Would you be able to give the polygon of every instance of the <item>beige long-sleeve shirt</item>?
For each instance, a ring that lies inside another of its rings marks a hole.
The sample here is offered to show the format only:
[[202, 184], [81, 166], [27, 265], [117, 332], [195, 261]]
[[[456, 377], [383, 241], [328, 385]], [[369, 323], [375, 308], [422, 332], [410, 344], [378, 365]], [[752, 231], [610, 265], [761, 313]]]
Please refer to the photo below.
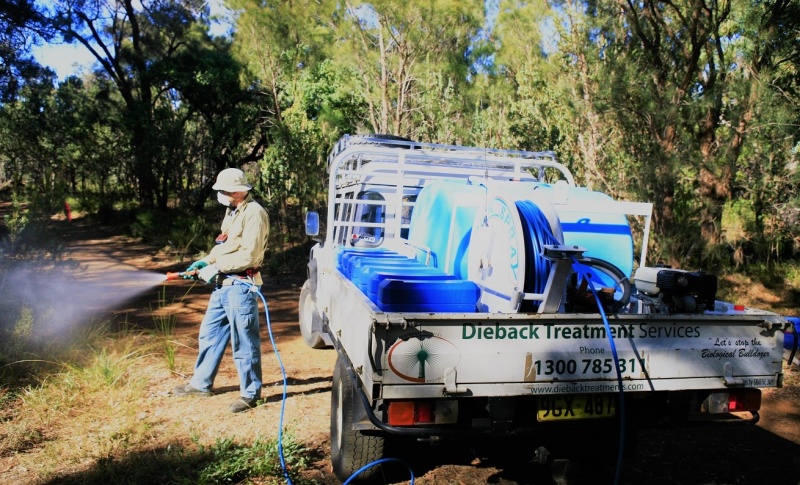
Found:
[[[202, 261], [216, 265], [220, 273], [232, 274], [242, 272], [247, 269], [260, 267], [263, 261], [269, 234], [269, 217], [264, 208], [260, 205], [248, 194], [247, 198], [235, 208], [228, 208], [224, 219], [221, 225], [221, 234], [227, 234], [227, 239], [221, 244], [216, 245]], [[259, 285], [264, 284], [259, 273], [254, 276], [254, 284]], [[227, 278], [223, 284], [232, 284], [231, 280]]]

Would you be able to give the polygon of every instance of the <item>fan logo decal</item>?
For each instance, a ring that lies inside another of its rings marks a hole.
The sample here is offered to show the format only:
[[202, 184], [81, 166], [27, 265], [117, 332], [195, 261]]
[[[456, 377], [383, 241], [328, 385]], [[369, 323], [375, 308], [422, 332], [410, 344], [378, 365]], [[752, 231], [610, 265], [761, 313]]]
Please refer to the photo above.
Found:
[[410, 382], [421, 383], [439, 382], [443, 380], [445, 369], [457, 366], [460, 361], [460, 352], [456, 346], [448, 340], [435, 335], [430, 332], [421, 331], [398, 339], [389, 349], [387, 359], [389, 367], [393, 373], [402, 379]]

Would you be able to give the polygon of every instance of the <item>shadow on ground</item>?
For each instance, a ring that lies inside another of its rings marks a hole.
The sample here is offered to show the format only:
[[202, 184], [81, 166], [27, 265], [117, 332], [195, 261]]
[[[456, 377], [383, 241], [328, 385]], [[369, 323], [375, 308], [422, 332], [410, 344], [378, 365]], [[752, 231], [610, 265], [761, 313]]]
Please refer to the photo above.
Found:
[[[85, 471], [69, 474], [61, 474], [44, 483], [50, 485], [129, 484], [204, 483], [208, 484], [245, 482], [250, 476], [250, 470], [257, 469], [262, 472], [258, 478], [269, 480], [269, 483], [279, 483], [286, 479], [275, 455], [267, 456], [255, 453], [248, 447], [242, 447], [229, 442], [210, 448], [192, 451], [180, 444], [126, 454], [123, 458], [108, 457], [98, 460], [94, 466]], [[290, 471], [289, 475], [295, 484], [309, 484], [315, 482]], [[311, 461], [320, 459], [320, 452], [316, 450], [306, 450], [305, 457]]]
[[[800, 446], [754, 425], [641, 430], [638, 434], [638, 450], [632, 458], [625, 459], [619, 481], [619, 485], [713, 485], [717, 484], [796, 485], [800, 482]], [[482, 450], [462, 443], [442, 444], [434, 446], [406, 442], [392, 447], [393, 456], [412, 466], [415, 476], [425, 476], [425, 483], [441, 483], [436, 477], [447, 478], [447, 483], [476, 483], [532, 485], [552, 485], [550, 468], [536, 464], [510, 460], [503, 456], [492, 456], [491, 450]], [[598, 463], [593, 465], [581, 464], [576, 471], [577, 484], [614, 484], [616, 463]], [[384, 470], [385, 483], [407, 483], [409, 473], [402, 465], [390, 464]]]

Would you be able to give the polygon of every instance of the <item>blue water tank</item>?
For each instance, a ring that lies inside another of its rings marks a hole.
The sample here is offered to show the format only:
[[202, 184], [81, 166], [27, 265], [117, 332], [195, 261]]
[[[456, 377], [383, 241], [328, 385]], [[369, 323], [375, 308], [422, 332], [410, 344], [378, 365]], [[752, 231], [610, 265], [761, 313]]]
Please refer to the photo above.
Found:
[[627, 217], [622, 214], [611, 214], [597, 211], [593, 207], [593, 203], [614, 200], [607, 195], [599, 192], [590, 191], [584, 188], [570, 188], [567, 193], [572, 207], [576, 200], [585, 201], [585, 208], [578, 211], [567, 211], [554, 204], [560, 220], [564, 238], [564, 244], [580, 246], [587, 249], [585, 256], [602, 259], [612, 264], [618, 268], [627, 276], [631, 277], [633, 269], [633, 238]]
[[[442, 180], [430, 183], [421, 190], [416, 200], [409, 227], [409, 242], [413, 245], [429, 248], [431, 252], [431, 265], [447, 273], [453, 274], [459, 278], [467, 278], [467, 254], [471, 232], [476, 213], [485, 203], [485, 191], [483, 187], [457, 181]], [[427, 254], [424, 250], [418, 250], [417, 259], [425, 261]]]

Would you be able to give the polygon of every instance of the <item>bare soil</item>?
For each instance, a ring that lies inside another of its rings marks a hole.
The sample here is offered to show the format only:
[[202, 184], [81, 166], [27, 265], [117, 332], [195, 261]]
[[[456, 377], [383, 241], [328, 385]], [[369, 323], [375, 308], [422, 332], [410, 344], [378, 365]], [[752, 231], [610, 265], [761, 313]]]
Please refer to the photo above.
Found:
[[[265, 325], [262, 331], [265, 405], [239, 415], [230, 415], [227, 407], [238, 398], [238, 381], [231, 357], [226, 355], [215, 383], [215, 395], [208, 398], [181, 398], [173, 396], [170, 389], [189, 380], [196, 355], [196, 336], [211, 289], [206, 285], [183, 280], [160, 283], [155, 275], [126, 302], [116, 302], [108, 311], [116, 324], [150, 329], [160, 316], [175, 315], [175, 339], [179, 344], [174, 372], [163, 369], [152, 374], [145, 399], [140, 403], [142, 420], [150, 421], [155, 431], [151, 449], [177, 442], [209, 442], [224, 437], [247, 442], [259, 436], [276, 436], [283, 390], [280, 369]], [[638, 431], [638, 452], [622, 466], [621, 484], [751, 484], [800, 485], [800, 380], [796, 367], [786, 370], [786, 387], [765, 391], [760, 422], [754, 426], [697, 427], [677, 429], [655, 429]], [[284, 426], [312, 450], [313, 468], [306, 477], [322, 484], [339, 483], [331, 473], [329, 457], [329, 425], [331, 378], [336, 355], [333, 350], [315, 350], [305, 347], [297, 327], [297, 304], [303, 275], [285, 275], [267, 280], [262, 292], [266, 297], [272, 334], [288, 377]], [[174, 255], [107, 230], [97, 228], [79, 220], [57, 222], [57, 232], [69, 249], [68, 257], [80, 263], [79, 278], [129, 285], [143, 276], [183, 270], [188, 262], [177, 262]], [[419, 484], [550, 484], [546, 471], [534, 464], [504, 464], [499, 460], [487, 458], [469, 444], [451, 443], [443, 447], [409, 443], [393, 452], [412, 466]], [[15, 469], [15, 456], [0, 458], [0, 483], [31, 483], [24, 470]], [[613, 462], [604, 469], [584, 470], [585, 483], [599, 483], [613, 473]], [[760, 295], [748, 295], [763, 302], [776, 301], [763, 287]], [[390, 478], [387, 483], [408, 483], [407, 475]], [[74, 470], [77, 475], [89, 470]], [[82, 294], [90, 302], [92, 295]]]

